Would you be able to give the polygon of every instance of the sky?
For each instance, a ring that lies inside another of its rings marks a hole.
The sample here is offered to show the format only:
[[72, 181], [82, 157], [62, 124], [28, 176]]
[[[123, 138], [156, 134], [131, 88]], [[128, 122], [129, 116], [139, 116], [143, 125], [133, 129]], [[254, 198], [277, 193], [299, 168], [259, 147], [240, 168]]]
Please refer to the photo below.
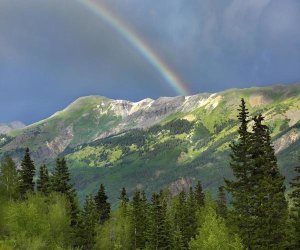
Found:
[[[230, 88], [239, 88], [277, 84], [287, 84], [300, 82], [300, 0], [142, 0], [0, 0], [0, 123], [18, 120], [28, 124], [41, 120], [62, 109], [80, 96], [91, 95], [100, 95], [115, 99], [124, 99], [136, 101], [149, 97], [171, 96], [221, 91]], [[184, 87], [185, 92], [179, 91], [175, 86], [177, 81]], [[175, 80], [166, 78], [166, 68]], [[103, 9], [109, 14], [111, 19], [103, 16]], [[134, 41], [128, 37], [128, 32], [136, 37]], [[145, 53], [143, 49], [147, 48], [153, 54]], [[118, 23], [112, 23], [112, 19]]]

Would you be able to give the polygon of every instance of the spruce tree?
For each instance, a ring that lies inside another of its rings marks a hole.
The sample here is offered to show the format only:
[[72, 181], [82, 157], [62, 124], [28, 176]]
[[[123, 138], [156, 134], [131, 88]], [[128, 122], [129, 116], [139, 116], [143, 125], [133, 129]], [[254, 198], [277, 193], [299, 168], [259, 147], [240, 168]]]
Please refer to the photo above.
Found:
[[[290, 183], [290, 188], [291, 186], [292, 191], [289, 195], [292, 201], [291, 218], [295, 233], [295, 239], [294, 248], [296, 249], [300, 249], [300, 165], [297, 165], [295, 168], [296, 175], [292, 180]], [[300, 161], [300, 156], [299, 158], [299, 163]]]
[[95, 199], [96, 206], [98, 214], [98, 223], [102, 224], [110, 218], [110, 214], [111, 210], [110, 203], [107, 202], [108, 198], [105, 192], [105, 188], [103, 184], [101, 184], [97, 194], [94, 199]]
[[120, 194], [119, 200], [120, 202], [120, 206], [124, 208], [126, 208], [129, 201], [129, 200], [126, 189], [123, 187]]
[[38, 191], [45, 195], [48, 195], [50, 191], [50, 179], [47, 167], [46, 165], [42, 165], [40, 168], [39, 172], [39, 176], [37, 182], [37, 191]]
[[227, 211], [226, 198], [225, 191], [223, 186], [220, 186], [218, 190], [218, 195], [217, 206], [216, 210], [218, 215], [225, 219], [227, 218]]
[[251, 136], [251, 155], [253, 163], [251, 171], [251, 183], [253, 187], [252, 200], [252, 209], [251, 213], [254, 219], [254, 225], [255, 229], [253, 236], [252, 249], [286, 249], [289, 245], [287, 235], [287, 219], [288, 213], [287, 202], [284, 193], [285, 191], [284, 178], [280, 173], [278, 168], [277, 161], [273, 146], [272, 148], [270, 133], [268, 127], [262, 123], [264, 119], [262, 115], [259, 115], [254, 118], [253, 134]]
[[149, 231], [147, 249], [155, 250], [158, 249], [162, 249], [171, 250], [172, 248], [172, 240], [170, 228], [170, 225], [167, 218], [167, 206], [166, 202], [162, 202], [159, 194], [155, 193], [152, 196], [151, 200], [152, 202], [150, 208], [150, 212]]
[[66, 162], [64, 158], [60, 159], [61, 158], [57, 158], [56, 161], [56, 166], [55, 166], [53, 175], [51, 179], [52, 189], [53, 191], [58, 192], [64, 194], [69, 194], [73, 188], [72, 184], [70, 184], [71, 176], [70, 178], [70, 173]]
[[73, 186], [70, 182], [71, 179], [69, 170], [66, 162], [64, 158], [61, 159], [57, 157], [56, 164], [53, 175], [51, 178], [51, 191], [57, 192], [65, 195], [68, 199], [70, 206], [71, 222], [71, 226], [74, 227], [76, 226], [79, 213], [79, 208], [77, 198], [77, 194]]
[[12, 158], [8, 156], [7, 155], [2, 163], [1, 162], [0, 169], [0, 191], [4, 197], [6, 197], [10, 200], [12, 200], [18, 197], [18, 174], [16, 166]]
[[186, 210], [187, 230], [186, 228], [187, 243], [194, 237], [196, 236], [197, 230], [197, 225], [198, 227], [197, 220], [197, 203], [195, 197], [195, 193], [194, 193], [192, 188], [190, 188], [189, 194], [186, 203]]
[[199, 208], [204, 206], [204, 201], [205, 195], [204, 195], [202, 186], [200, 181], [198, 181], [196, 186], [195, 189], [195, 199]]
[[[186, 249], [186, 246], [180, 230], [178, 227], [175, 227], [175, 229], [173, 229], [173, 241], [172, 250], [179, 250]], [[196, 232], [197, 234], [197, 231]]]
[[182, 249], [188, 249], [188, 243], [190, 239], [190, 235], [189, 220], [187, 201], [185, 192], [184, 190], [179, 193], [176, 201], [174, 207], [174, 216], [173, 220], [175, 228], [176, 229], [178, 229], [181, 235], [184, 248]]
[[137, 190], [136, 190], [133, 197], [132, 202], [132, 213], [131, 217], [132, 223], [132, 235], [133, 243], [132, 245], [134, 249], [144, 249], [146, 244], [147, 238], [147, 218], [148, 220], [147, 211], [147, 202], [145, 198], [141, 193], [141, 191]]
[[80, 244], [77, 245], [81, 246], [84, 249], [93, 249], [95, 242], [96, 231], [95, 228], [98, 221], [97, 207], [92, 195], [90, 195], [86, 197], [82, 213], [81, 211], [80, 219], [82, 226], [81, 224], [80, 236], [81, 240]]
[[[300, 165], [298, 165], [295, 167], [295, 171], [296, 175], [292, 180], [290, 183], [290, 188], [291, 186], [292, 191], [289, 195], [289, 196], [292, 200], [293, 204], [295, 208], [299, 208], [300, 210]], [[300, 156], [299, 158], [299, 163], [300, 161]]]
[[250, 153], [251, 147], [250, 139], [251, 133], [248, 131], [249, 115], [248, 109], [246, 107], [245, 100], [241, 98], [241, 104], [238, 110], [238, 119], [240, 123], [238, 131], [238, 142], [233, 142], [230, 146], [232, 152], [230, 156], [231, 158], [230, 165], [234, 175], [235, 179], [230, 181], [225, 179], [226, 188], [232, 195], [232, 204], [234, 209], [233, 213], [234, 219], [239, 229], [239, 232], [244, 242], [245, 246], [249, 249], [251, 249], [253, 231], [254, 233], [253, 216], [251, 215], [252, 207], [251, 203], [253, 192], [253, 187], [250, 179], [252, 163], [252, 158]]
[[20, 186], [19, 184], [21, 198], [24, 198], [27, 192], [34, 192], [34, 188], [35, 184], [33, 180], [35, 173], [35, 168], [33, 160], [31, 158], [29, 148], [27, 148], [21, 164], [20, 177]]

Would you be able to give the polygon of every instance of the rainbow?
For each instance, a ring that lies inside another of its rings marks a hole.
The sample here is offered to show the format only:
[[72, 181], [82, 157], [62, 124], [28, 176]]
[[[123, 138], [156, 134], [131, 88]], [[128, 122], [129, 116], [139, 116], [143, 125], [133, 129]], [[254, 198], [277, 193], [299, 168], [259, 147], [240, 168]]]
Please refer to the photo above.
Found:
[[172, 87], [177, 94], [182, 95], [188, 95], [190, 92], [188, 88], [180, 79], [156, 53], [148, 46], [146, 42], [133, 31], [118, 18], [101, 3], [94, 0], [76, 0], [90, 10], [104, 21], [110, 25], [128, 41], [134, 48], [138, 50], [141, 55], [154, 67], [155, 67], [168, 84]]

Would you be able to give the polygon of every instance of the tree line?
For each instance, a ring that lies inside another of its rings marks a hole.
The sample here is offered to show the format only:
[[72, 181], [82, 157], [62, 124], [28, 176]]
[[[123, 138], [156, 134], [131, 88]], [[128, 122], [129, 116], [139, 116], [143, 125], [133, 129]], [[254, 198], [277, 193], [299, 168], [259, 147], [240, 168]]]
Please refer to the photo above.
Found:
[[[147, 197], [143, 190], [136, 189], [130, 200], [124, 187], [120, 192], [118, 207], [112, 210], [105, 191], [105, 187], [101, 184], [95, 196], [87, 195], [82, 208], [79, 204], [76, 191], [70, 181], [71, 177], [65, 158], [57, 158], [54, 170], [50, 173], [45, 165], [41, 166], [37, 175], [34, 163], [27, 148], [19, 170], [13, 160], [8, 155], [1, 164], [0, 187], [0, 249], [151, 249], [190, 250], [235, 249], [300, 249], [300, 166], [295, 167], [296, 176], [291, 182], [291, 188], [287, 195], [284, 179], [279, 170], [274, 150], [272, 146], [269, 128], [264, 123], [264, 117], [260, 114], [251, 118], [242, 98], [238, 116], [239, 123], [238, 140], [231, 144], [231, 159], [230, 164], [234, 177], [224, 180], [224, 185], [219, 187], [217, 201], [210, 194], [204, 193], [200, 180], [195, 186], [174, 196], [166, 189]], [[227, 193], [231, 195], [230, 206], [227, 201]]]

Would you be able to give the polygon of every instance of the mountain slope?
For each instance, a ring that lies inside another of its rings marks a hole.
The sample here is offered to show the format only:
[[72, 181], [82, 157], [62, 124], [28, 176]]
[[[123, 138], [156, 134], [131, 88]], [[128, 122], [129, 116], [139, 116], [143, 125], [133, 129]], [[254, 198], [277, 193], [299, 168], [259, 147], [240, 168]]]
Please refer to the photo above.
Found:
[[149, 193], [167, 185], [174, 194], [182, 188], [192, 185], [195, 180], [200, 179], [203, 183], [204, 187], [213, 191], [223, 182], [223, 178], [232, 176], [228, 165], [229, 143], [236, 138], [236, 132], [238, 125], [236, 118], [238, 106], [242, 97], [246, 99], [251, 115], [261, 112], [265, 115], [267, 123], [271, 129], [274, 140], [274, 145], [282, 171], [288, 177], [292, 177], [292, 168], [299, 150], [297, 146], [300, 142], [300, 84], [293, 85], [274, 86], [262, 88], [233, 89], [213, 94], [202, 94], [185, 97], [164, 97], [156, 100], [146, 99], [137, 103], [94, 96], [80, 98], [64, 110], [57, 113], [47, 119], [10, 134], [10, 139], [1, 146], [1, 153], [10, 153], [17, 159], [23, 154], [24, 148], [29, 146], [33, 152], [33, 156], [38, 164], [46, 161], [51, 167], [56, 156], [65, 156], [71, 168], [75, 183], [82, 198], [87, 192], [95, 192], [100, 182], [105, 184], [114, 203], [117, 199], [119, 190], [124, 185], [131, 194], [136, 187], [142, 187]]

